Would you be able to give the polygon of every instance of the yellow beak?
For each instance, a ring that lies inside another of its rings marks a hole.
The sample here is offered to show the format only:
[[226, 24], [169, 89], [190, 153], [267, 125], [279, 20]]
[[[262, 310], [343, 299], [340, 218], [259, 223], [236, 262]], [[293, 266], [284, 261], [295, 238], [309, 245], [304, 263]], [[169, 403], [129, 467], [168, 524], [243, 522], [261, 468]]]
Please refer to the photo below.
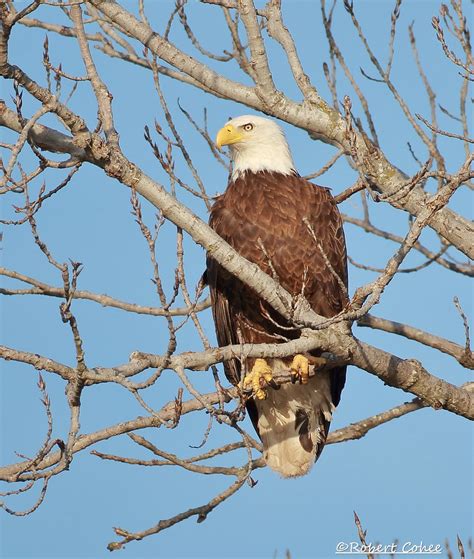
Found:
[[216, 138], [216, 146], [220, 149], [222, 146], [237, 143], [243, 139], [243, 135], [238, 132], [232, 125], [228, 124], [221, 129], [219, 131]]

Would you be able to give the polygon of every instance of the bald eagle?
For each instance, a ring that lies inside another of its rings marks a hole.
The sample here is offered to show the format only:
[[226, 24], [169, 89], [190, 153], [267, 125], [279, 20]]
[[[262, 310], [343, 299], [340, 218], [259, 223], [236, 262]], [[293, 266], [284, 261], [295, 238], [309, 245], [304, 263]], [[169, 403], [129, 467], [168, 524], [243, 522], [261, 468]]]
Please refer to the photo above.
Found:
[[[241, 255], [275, 278], [292, 296], [304, 295], [315, 312], [325, 317], [332, 317], [343, 309], [347, 301], [347, 266], [345, 242], [341, 217], [329, 189], [311, 183], [297, 174], [283, 131], [274, 121], [257, 116], [241, 116], [228, 121], [217, 134], [216, 143], [218, 147], [229, 146], [233, 169], [225, 193], [217, 198], [210, 212], [210, 226]], [[248, 413], [263, 445], [266, 464], [285, 478], [306, 474], [319, 456], [325, 443], [334, 409], [339, 402], [346, 375], [345, 367], [319, 372], [309, 378], [309, 370], [318, 360], [318, 352], [281, 359], [248, 359], [243, 368], [238, 360], [228, 361], [224, 366], [227, 379], [236, 386], [244, 373], [243, 386], [254, 389], [247, 403]], [[219, 345], [246, 343], [278, 343], [300, 337], [302, 331], [291, 324], [259, 298], [257, 294], [208, 256], [207, 261], [207, 279], [210, 289], [213, 316]], [[272, 373], [291, 372], [298, 383], [282, 385], [279, 390], [270, 388]]]

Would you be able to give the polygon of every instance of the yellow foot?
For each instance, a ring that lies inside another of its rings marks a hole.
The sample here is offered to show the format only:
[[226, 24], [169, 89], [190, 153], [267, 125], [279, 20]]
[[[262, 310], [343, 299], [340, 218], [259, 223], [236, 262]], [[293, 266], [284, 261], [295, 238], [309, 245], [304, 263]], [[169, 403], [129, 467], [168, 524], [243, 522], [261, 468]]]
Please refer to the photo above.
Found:
[[307, 384], [309, 379], [309, 362], [308, 358], [301, 354], [297, 354], [293, 359], [292, 363], [290, 368], [292, 377], [292, 382], [295, 383], [297, 379], [302, 384]]
[[261, 358], [257, 358], [252, 368], [251, 372], [246, 375], [243, 382], [244, 389], [248, 389], [251, 388], [256, 398], [262, 400], [266, 398], [267, 394], [264, 388], [267, 384], [273, 383], [272, 370], [265, 360]]

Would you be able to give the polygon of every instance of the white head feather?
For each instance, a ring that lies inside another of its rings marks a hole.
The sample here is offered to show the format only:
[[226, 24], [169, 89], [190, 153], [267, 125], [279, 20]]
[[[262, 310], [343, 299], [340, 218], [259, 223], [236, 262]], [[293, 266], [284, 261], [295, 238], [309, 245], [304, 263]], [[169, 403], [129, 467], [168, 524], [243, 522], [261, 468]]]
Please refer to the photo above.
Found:
[[277, 123], [269, 119], [253, 115], [243, 115], [228, 121], [222, 130], [230, 125], [239, 135], [238, 139], [228, 143], [233, 166], [232, 180], [248, 171], [253, 172], [266, 171], [280, 173], [286, 175], [294, 174], [294, 165], [288, 145], [282, 129]]

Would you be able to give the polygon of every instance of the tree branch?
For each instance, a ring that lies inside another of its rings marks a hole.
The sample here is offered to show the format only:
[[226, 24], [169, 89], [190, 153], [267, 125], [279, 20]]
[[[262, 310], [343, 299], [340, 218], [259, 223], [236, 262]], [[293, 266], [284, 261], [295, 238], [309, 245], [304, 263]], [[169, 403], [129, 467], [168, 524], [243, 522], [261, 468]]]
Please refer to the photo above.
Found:
[[467, 353], [465, 348], [453, 342], [426, 332], [422, 330], [408, 325], [367, 314], [357, 321], [357, 325], [364, 327], [369, 327], [381, 330], [387, 332], [400, 335], [418, 342], [452, 356], [462, 365], [467, 368], [474, 369], [474, 356], [472, 352]]
[[[119, 300], [105, 294], [99, 294], [83, 290], [76, 290], [72, 295], [72, 299], [81, 299], [93, 301], [105, 307], [111, 307], [130, 312], [155, 316], [189, 316], [191, 312], [197, 313], [210, 307], [210, 299], [208, 298], [189, 307], [180, 307], [167, 309], [158, 307], [148, 306], [144, 306]], [[0, 288], [0, 294], [7, 295], [39, 295], [63, 298], [65, 297], [64, 289], [59, 287], [51, 286], [40, 281], [20, 273], [0, 267], [0, 275], [20, 280], [35, 287], [28, 289], [18, 289]]]

